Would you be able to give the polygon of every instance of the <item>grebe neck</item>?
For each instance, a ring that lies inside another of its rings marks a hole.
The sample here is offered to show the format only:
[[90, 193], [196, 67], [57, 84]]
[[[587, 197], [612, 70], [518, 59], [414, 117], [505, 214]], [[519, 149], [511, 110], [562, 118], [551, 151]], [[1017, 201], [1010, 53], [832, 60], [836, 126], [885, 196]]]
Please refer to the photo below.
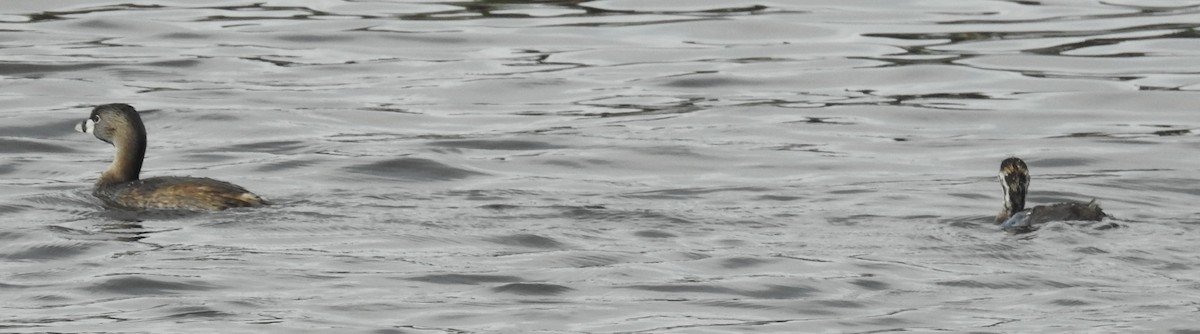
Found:
[[1024, 161], [1014, 157], [1006, 160], [1002, 162], [999, 175], [1000, 181], [1004, 195], [1004, 209], [999, 216], [998, 220], [1002, 221], [1025, 209], [1026, 196], [1029, 184], [1029, 179], [1028, 168]]
[[139, 124], [135, 124], [131, 130], [134, 133], [124, 133], [120, 132], [114, 137], [112, 142], [116, 149], [114, 160], [97, 181], [97, 186], [101, 186], [124, 183], [138, 180], [146, 148], [146, 136], [144, 128]]

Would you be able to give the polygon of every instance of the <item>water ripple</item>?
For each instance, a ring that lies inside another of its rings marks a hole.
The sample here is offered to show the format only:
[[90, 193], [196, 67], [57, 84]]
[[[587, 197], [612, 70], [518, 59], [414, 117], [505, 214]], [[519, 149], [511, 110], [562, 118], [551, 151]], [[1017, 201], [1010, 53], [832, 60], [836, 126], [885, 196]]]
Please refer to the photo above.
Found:
[[[1195, 316], [1197, 139], [1196, 4], [1163, 2], [897, 1], [506, 1], [415, 3], [333, 1], [294, 4], [263, 2], [104, 4], [7, 1], [0, 17], [0, 99], [0, 282], [7, 330], [49, 332], [179, 331], [180, 321], [221, 332], [586, 332], [590, 333], [947, 331], [954, 332], [1183, 332], [1200, 327]], [[90, 193], [93, 181], [112, 158], [112, 148], [72, 129], [96, 103], [129, 102], [141, 110], [149, 135], [144, 175], [200, 175], [233, 182], [272, 199], [271, 207], [210, 213], [106, 211]], [[1003, 199], [995, 177], [999, 159], [1024, 157], [1033, 169], [1029, 205], [1097, 198], [1113, 217], [1099, 223], [1053, 222], [1027, 235], [1005, 235], [991, 222]]]

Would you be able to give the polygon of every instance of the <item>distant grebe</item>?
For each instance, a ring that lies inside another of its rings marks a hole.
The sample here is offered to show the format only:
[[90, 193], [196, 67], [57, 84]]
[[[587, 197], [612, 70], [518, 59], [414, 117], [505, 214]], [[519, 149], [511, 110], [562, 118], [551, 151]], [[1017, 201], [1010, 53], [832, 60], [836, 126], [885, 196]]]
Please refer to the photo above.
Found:
[[78, 124], [75, 130], [92, 134], [97, 138], [115, 146], [116, 154], [112, 163], [102, 174], [96, 182], [93, 194], [108, 205], [125, 209], [141, 210], [148, 209], [173, 210], [221, 210], [233, 207], [259, 206], [268, 204], [264, 199], [237, 185], [208, 178], [186, 177], [159, 177], [138, 179], [147, 145], [145, 128], [137, 111], [127, 104], [106, 104], [94, 108], [89, 118]]
[[1004, 195], [1004, 209], [996, 216], [996, 223], [1000, 223], [1003, 230], [1013, 232], [1026, 232], [1034, 230], [1034, 225], [1054, 221], [1099, 221], [1106, 216], [1094, 199], [1086, 204], [1072, 202], [1038, 206], [1025, 210], [1025, 199], [1030, 180], [1027, 166], [1023, 160], [1013, 157], [1003, 160], [1000, 169], [1000, 179]]

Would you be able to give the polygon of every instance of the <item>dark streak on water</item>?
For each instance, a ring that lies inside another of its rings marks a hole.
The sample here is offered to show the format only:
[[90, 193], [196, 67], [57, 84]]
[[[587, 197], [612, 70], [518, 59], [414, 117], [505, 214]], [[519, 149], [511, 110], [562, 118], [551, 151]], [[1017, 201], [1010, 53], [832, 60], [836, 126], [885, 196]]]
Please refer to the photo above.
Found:
[[[631, 1], [315, 2], [311, 3], [159, 1], [152, 5], [70, 0], [5, 2], [0, 10], [0, 277], [0, 328], [7, 332], [728, 333], [763, 332], [1198, 332], [1200, 192], [1199, 116], [1200, 4], [1186, 1], [808, 1]], [[242, 184], [279, 204], [268, 208], [207, 213], [105, 211], [90, 194], [91, 183], [112, 157], [111, 146], [71, 130], [95, 104], [131, 102], [143, 112], [151, 140], [143, 175], [207, 175]], [[999, 160], [1014, 155], [1026, 158], [1032, 171], [1031, 204], [1096, 198], [1115, 219], [1102, 223], [1055, 222], [1028, 236], [999, 234], [992, 222], [1001, 200], [995, 174]]]

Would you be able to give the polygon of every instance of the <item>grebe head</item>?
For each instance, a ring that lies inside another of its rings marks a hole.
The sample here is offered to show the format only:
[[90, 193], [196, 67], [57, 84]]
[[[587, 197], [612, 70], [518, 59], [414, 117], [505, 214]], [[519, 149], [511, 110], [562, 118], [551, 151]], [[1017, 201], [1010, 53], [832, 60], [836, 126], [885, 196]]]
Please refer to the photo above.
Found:
[[138, 113], [134, 108], [126, 104], [108, 104], [95, 107], [91, 113], [89, 118], [79, 123], [76, 127], [76, 131], [93, 134], [97, 138], [110, 144], [117, 145], [114, 141], [127, 140], [145, 142], [145, 129]]
[[79, 123], [76, 127], [77, 131], [93, 134], [97, 138], [116, 147], [116, 155], [113, 162], [97, 181], [97, 185], [114, 184], [138, 180], [146, 148], [146, 130], [137, 111], [129, 105], [116, 103], [97, 106], [92, 111], [89, 118]]
[[1023, 160], [1015, 157], [1011, 157], [1003, 161], [1001, 165], [999, 177], [1004, 195], [1004, 208], [997, 217], [996, 222], [1004, 222], [1018, 212], [1024, 210], [1025, 204], [1025, 198], [1029, 184], [1029, 176], [1027, 166]]

